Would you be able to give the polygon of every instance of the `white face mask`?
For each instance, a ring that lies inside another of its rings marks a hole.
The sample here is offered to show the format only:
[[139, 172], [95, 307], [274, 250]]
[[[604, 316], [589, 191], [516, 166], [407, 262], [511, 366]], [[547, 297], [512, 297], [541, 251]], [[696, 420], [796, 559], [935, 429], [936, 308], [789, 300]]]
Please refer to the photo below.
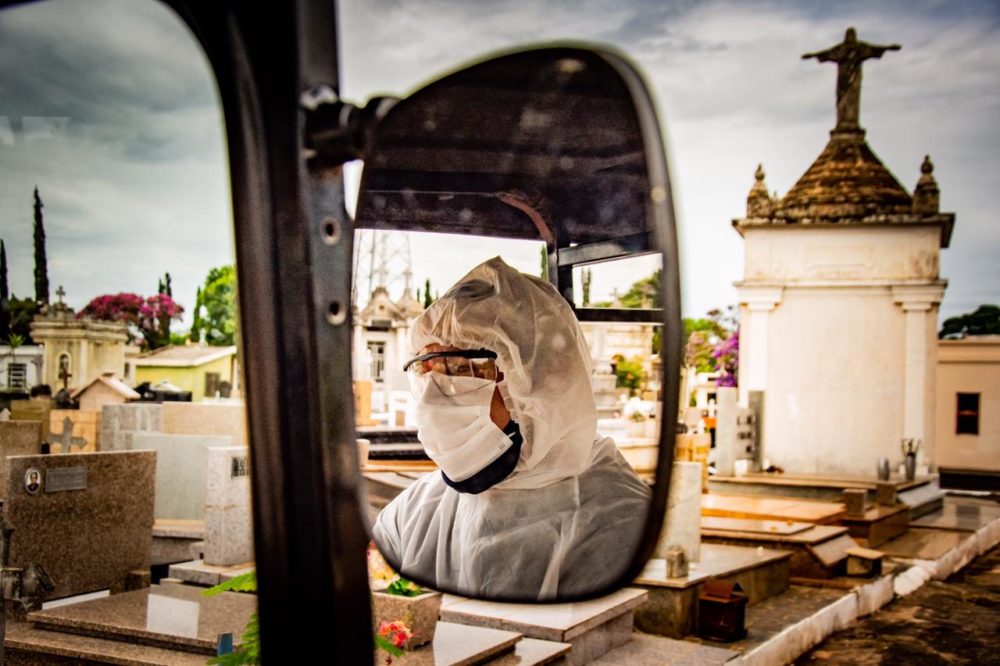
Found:
[[491, 380], [472, 377], [448, 376], [433, 372], [412, 378], [414, 393], [417, 397], [416, 414], [419, 439], [432, 459], [452, 481], [460, 482], [472, 476], [497, 459], [512, 445], [511, 439], [490, 420], [490, 408], [495, 382]]

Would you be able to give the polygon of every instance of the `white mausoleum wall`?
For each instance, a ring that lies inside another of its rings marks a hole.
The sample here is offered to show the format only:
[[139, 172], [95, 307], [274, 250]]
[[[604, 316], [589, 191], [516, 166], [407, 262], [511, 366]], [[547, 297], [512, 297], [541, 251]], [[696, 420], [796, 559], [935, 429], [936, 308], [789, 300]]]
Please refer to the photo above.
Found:
[[740, 390], [744, 405], [749, 390], [765, 390], [763, 458], [791, 473], [874, 476], [878, 457], [885, 456], [895, 465], [902, 461], [901, 439], [914, 437], [922, 441], [920, 461], [934, 463], [935, 433], [936, 317], [945, 284], [938, 279], [940, 229], [933, 225], [856, 226], [777, 225], [764, 227], [744, 227], [746, 279], [737, 284], [741, 303]]

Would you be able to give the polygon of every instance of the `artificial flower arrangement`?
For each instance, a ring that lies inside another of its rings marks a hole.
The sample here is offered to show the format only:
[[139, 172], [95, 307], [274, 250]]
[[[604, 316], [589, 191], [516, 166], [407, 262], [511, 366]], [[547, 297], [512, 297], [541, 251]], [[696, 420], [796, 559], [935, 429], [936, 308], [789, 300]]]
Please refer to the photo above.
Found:
[[[395, 573], [372, 544], [368, 551], [368, 572], [373, 591], [373, 609], [380, 605], [374, 598], [378, 594], [400, 597], [416, 597], [430, 593]], [[392, 664], [392, 657], [401, 657], [406, 649], [414, 646], [414, 631], [405, 618], [395, 619], [377, 619], [373, 640], [376, 648], [387, 653], [385, 663]], [[239, 666], [260, 664], [260, 638], [258, 616], [255, 612], [245, 627], [240, 643], [232, 652], [211, 658], [207, 663], [220, 666]], [[256, 593], [256, 571], [250, 571], [204, 591], [205, 596], [214, 596], [227, 591]], [[440, 604], [440, 593], [432, 593], [438, 595], [438, 609]], [[429, 637], [423, 643], [433, 637], [433, 628]]]
[[396, 648], [411, 649], [430, 642], [433, 638], [440, 610], [441, 596], [439, 592], [425, 589], [401, 576], [390, 567], [373, 543], [368, 548], [368, 563], [369, 579], [372, 590], [373, 622], [376, 635], [390, 640]]

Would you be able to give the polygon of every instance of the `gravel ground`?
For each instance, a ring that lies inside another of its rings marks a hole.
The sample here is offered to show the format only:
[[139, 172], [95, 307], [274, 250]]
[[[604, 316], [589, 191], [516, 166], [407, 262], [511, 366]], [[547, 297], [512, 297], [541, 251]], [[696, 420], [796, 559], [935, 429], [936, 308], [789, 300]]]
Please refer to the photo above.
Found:
[[881, 665], [1000, 665], [1000, 546], [997, 546], [945, 581], [931, 581], [910, 595], [893, 601], [884, 608], [847, 629], [834, 634], [794, 663], [804, 665]]

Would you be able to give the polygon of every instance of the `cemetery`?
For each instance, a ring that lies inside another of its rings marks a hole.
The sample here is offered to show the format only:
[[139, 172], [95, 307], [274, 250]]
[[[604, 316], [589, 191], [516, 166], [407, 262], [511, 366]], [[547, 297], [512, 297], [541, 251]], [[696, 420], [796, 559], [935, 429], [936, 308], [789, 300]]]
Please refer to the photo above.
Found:
[[[650, 381], [635, 391], [619, 386], [615, 365], [652, 346], [653, 325], [587, 322], [599, 435], [612, 437], [626, 463], [647, 483], [655, 479], [661, 434], [674, 445], [667, 513], [654, 554], [631, 584], [603, 597], [579, 602], [528, 605], [479, 600], [421, 588], [399, 593], [405, 584], [374, 551], [368, 552], [375, 632], [406, 648], [392, 664], [776, 664], [791, 661], [832, 633], [932, 580], [942, 580], [1000, 543], [1000, 506], [994, 498], [951, 492], [940, 485], [939, 461], [948, 455], [935, 433], [937, 345], [934, 321], [946, 285], [938, 274], [940, 251], [948, 246], [956, 215], [940, 212], [932, 163], [926, 158], [914, 192], [905, 190], [869, 148], [854, 109], [838, 104], [838, 119], [827, 147], [784, 198], [768, 192], [762, 167], [756, 170], [745, 217], [732, 221], [746, 248], [745, 278], [739, 283], [742, 347], [738, 386], [712, 386], [711, 414], [700, 406], [708, 384], [686, 383], [678, 414], [663, 414], [659, 358], [644, 359]], [[252, 472], [244, 403], [207, 388], [204, 373], [231, 386], [236, 382], [235, 348], [181, 348], [146, 354], [126, 373], [122, 326], [76, 318], [61, 299], [31, 329], [44, 350], [41, 372], [73, 405], [44, 396], [14, 400], [0, 418], [2, 660], [10, 664], [198, 664], [235, 650], [258, 605], [252, 591], [240, 588], [207, 596], [206, 589], [247, 578], [254, 570]], [[359, 471], [364, 477], [370, 519], [418, 479], [441, 472], [421, 446], [400, 371], [407, 322], [423, 311], [409, 288], [398, 303], [378, 284], [355, 322], [353, 354], [363, 360], [354, 382]], [[168, 378], [191, 400], [145, 399], [133, 385]], [[859, 320], [875, 322], [867, 338], [845, 334]], [[884, 382], [877, 392], [859, 367], [876, 367]], [[886, 360], [882, 350], [904, 340], [900, 358]]]

